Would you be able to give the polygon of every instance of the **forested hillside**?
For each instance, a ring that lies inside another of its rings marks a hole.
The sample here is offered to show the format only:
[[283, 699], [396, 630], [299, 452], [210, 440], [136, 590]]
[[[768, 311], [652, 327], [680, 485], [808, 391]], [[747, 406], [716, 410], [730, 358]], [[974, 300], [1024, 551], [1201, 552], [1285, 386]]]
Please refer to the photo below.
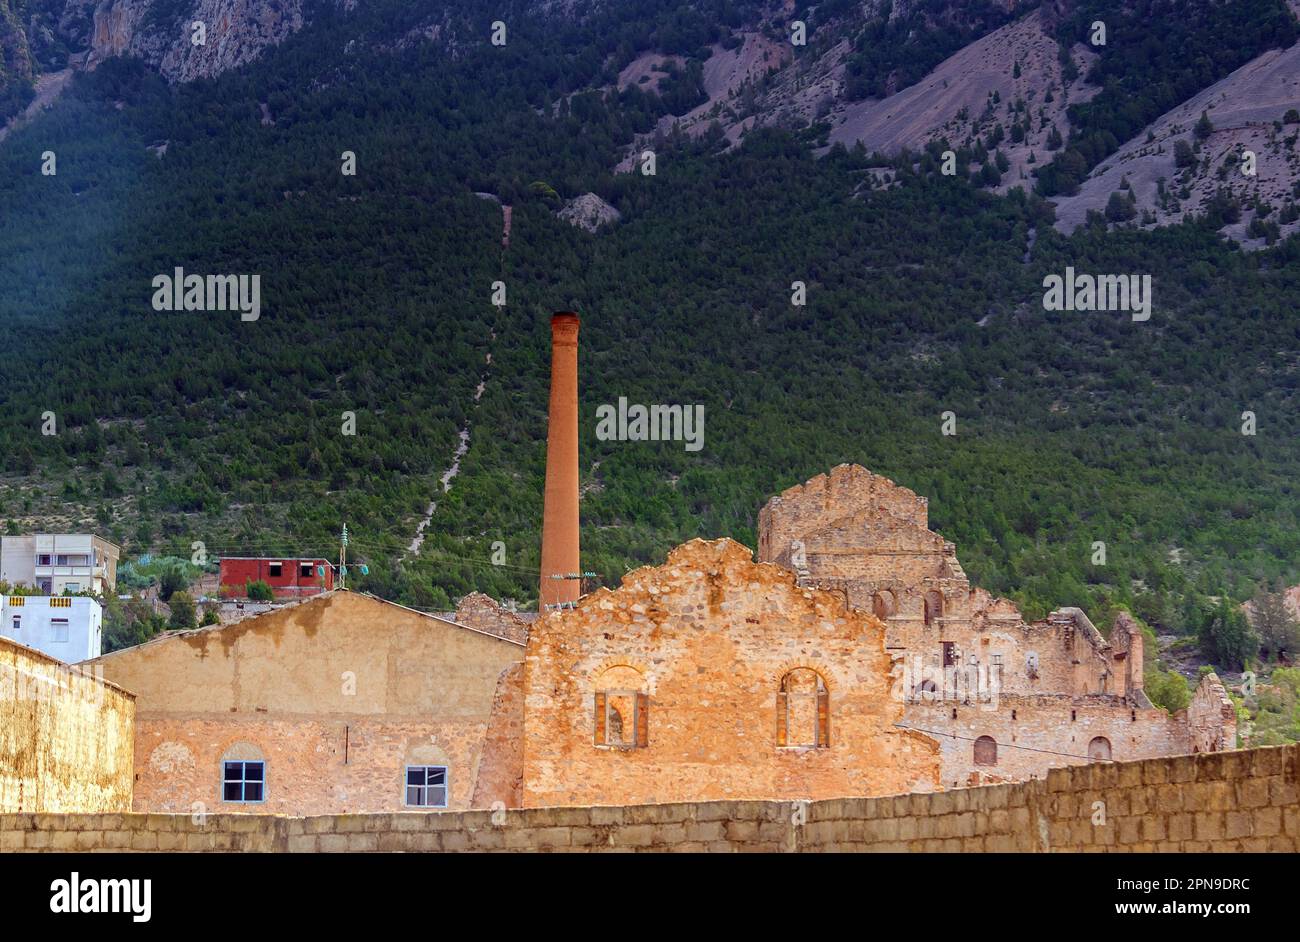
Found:
[[[839, 147], [815, 157], [824, 128], [756, 131], [725, 155], [719, 133], [656, 141], [656, 174], [611, 174], [622, 150], [676, 104], [636, 87], [602, 93], [640, 49], [682, 50], [721, 40], [738, 5], [621, 4], [588, 21], [518, 12], [504, 48], [464, 38], [488, 35], [493, 16], [458, 15], [453, 42], [386, 42], [428, 22], [397, 1], [329, 12], [252, 65], [212, 79], [171, 86], [139, 62], [114, 59], [79, 77], [54, 109], [0, 145], [0, 318], [11, 353], [0, 366], [0, 518], [11, 532], [85, 525], [104, 532], [132, 553], [212, 553], [334, 554], [344, 521], [369, 572], [349, 584], [425, 609], [444, 608], [471, 589], [527, 601], [536, 595], [550, 312], [571, 307], [582, 314], [583, 562], [608, 584], [689, 537], [729, 535], [753, 546], [756, 511], [771, 494], [842, 462], [858, 462], [929, 497], [932, 526], [954, 542], [972, 580], [1040, 615], [1059, 605], [1083, 605], [1101, 625], [1122, 604], [1169, 633], [1196, 631], [1212, 596], [1246, 600], [1262, 581], [1299, 576], [1300, 246], [1293, 240], [1243, 255], [1204, 221], [1144, 234], [1087, 226], [1068, 238], [1051, 229], [1051, 206], [1020, 190], [1002, 198], [905, 156], [886, 159]], [[1044, 312], [1043, 277], [1065, 271], [1151, 274], [1155, 307], [1147, 323], [1120, 313]], [[624, 396], [634, 403], [702, 403], [706, 446], [596, 441], [595, 408]], [[151, 278], [179, 266], [190, 272], [261, 274], [262, 316], [153, 310]], [[620, 210], [622, 221], [593, 235], [555, 217], [560, 201], [591, 190]], [[470, 445], [445, 496], [439, 483], [464, 429]], [[405, 555], [427, 504], [438, 501], [418, 556]], [[502, 209], [485, 192], [514, 208], [509, 248], [502, 249]], [[57, 153], [57, 176], [41, 175], [44, 152]], [[807, 305], [791, 304], [794, 281], [807, 284]], [[356, 154], [356, 176], [340, 173], [344, 151]], [[863, 185], [884, 170], [896, 182], [884, 189]], [[1258, 434], [1243, 435], [1243, 412], [1255, 413]], [[506, 284], [506, 306], [492, 304], [494, 281]], [[956, 435], [942, 435], [943, 413], [955, 414]], [[58, 434], [41, 434], [52, 411]]]

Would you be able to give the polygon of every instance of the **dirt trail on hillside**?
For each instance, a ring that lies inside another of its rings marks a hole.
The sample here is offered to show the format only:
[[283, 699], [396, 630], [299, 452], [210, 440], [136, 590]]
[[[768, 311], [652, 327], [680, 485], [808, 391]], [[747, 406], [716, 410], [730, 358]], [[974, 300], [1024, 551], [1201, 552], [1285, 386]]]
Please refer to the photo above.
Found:
[[[470, 423], [468, 418], [458, 433], [458, 444], [453, 454], [450, 466], [440, 475], [439, 480], [442, 489], [440, 493], [445, 494], [450, 490], [452, 482], [459, 474], [461, 462], [468, 450], [470, 442]], [[437, 498], [429, 503], [403, 558], [418, 555], [437, 507]], [[479, 402], [486, 388], [486, 382], [492, 362], [492, 354], [490, 350], [485, 356], [485, 365], [473, 397], [475, 403]], [[496, 338], [496, 334], [493, 330], [489, 336], [493, 342]]]
[[72, 67], [61, 71], [40, 76], [35, 83], [35, 97], [23, 112], [10, 119], [0, 130], [0, 143], [12, 132], [27, 121], [32, 119], [55, 101], [68, 85], [74, 73]]

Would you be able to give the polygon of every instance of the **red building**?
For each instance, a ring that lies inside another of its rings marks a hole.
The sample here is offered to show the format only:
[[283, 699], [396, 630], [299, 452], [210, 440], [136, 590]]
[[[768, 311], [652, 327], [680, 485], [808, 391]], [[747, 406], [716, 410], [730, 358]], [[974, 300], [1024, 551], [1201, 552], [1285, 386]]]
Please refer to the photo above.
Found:
[[246, 598], [248, 582], [264, 581], [272, 588], [275, 599], [295, 599], [308, 597], [333, 589], [333, 571], [328, 560], [320, 558], [223, 557], [220, 561], [220, 597]]

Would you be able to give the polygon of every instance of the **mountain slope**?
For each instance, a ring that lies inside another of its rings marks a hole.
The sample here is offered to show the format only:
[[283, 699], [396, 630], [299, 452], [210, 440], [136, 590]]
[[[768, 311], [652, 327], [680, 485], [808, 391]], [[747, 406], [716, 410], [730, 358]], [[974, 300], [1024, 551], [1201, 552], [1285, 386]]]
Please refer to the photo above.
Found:
[[[1089, 211], [1104, 211], [1109, 197], [1127, 181], [1144, 225], [1166, 225], [1206, 211], [1217, 194], [1228, 193], [1245, 208], [1264, 203], [1276, 210], [1296, 200], [1300, 170], [1300, 43], [1283, 50], [1270, 50], [1166, 114], [1100, 164], [1074, 196], [1057, 198], [1057, 227], [1068, 232], [1084, 222]], [[1241, 221], [1227, 228], [1226, 233], [1257, 247], [1263, 238], [1248, 239], [1248, 224], [1261, 215], [1258, 209], [1247, 209]], [[1176, 146], [1180, 141], [1195, 155], [1186, 167], [1176, 163]], [[1255, 154], [1254, 176], [1243, 173], [1245, 150]], [[1198, 120], [1204, 112], [1213, 126], [1204, 136], [1197, 133]], [[1300, 218], [1280, 225], [1283, 236], [1300, 229]]]
[[[1048, 140], [1053, 131], [1064, 137], [1069, 135], [1068, 105], [1089, 99], [1098, 91], [1082, 78], [1093, 54], [1080, 44], [1070, 50], [1078, 77], [1066, 81], [1055, 40], [1045, 31], [1041, 11], [1036, 11], [978, 40], [945, 61], [918, 84], [886, 99], [855, 104], [831, 115], [830, 141], [850, 145], [860, 142], [869, 152], [922, 151], [930, 142], [943, 140], [955, 147], [983, 138], [999, 127], [1005, 139], [997, 144], [1011, 162], [1002, 187], [1032, 186], [1030, 155], [1039, 163], [1050, 156]], [[1017, 140], [1011, 136], [1016, 125], [1022, 127]]]
[[[711, 134], [663, 136], [655, 176], [610, 171], [668, 112], [646, 83], [690, 97], [691, 57], [706, 95], [762, 68], [757, 52], [711, 73], [703, 54], [753, 21], [699, 25], [697, 5], [609, 4], [587, 19], [521, 12], [503, 49], [486, 42], [488, 19], [444, 23], [442, 7], [373, 3], [313, 20], [256, 59], [209, 80], [170, 83], [137, 58], [108, 58], [0, 147], [0, 319], [18, 356], [0, 362], [0, 517], [9, 528], [93, 527], [136, 551], [312, 553], [331, 555], [345, 520], [370, 573], [349, 583], [428, 609], [473, 589], [527, 600], [535, 591], [546, 403], [547, 315], [570, 306], [583, 314], [584, 563], [607, 581], [688, 537], [729, 535], [753, 544], [754, 513], [769, 495], [843, 461], [858, 461], [930, 497], [935, 526], [960, 544], [971, 578], [1036, 612], [1082, 603], [1102, 621], [1121, 604], [1175, 632], [1191, 623], [1181, 601], [1204, 595], [1249, 596], [1259, 579], [1296, 575], [1300, 528], [1293, 484], [1300, 466], [1297, 241], [1245, 256], [1198, 223], [1152, 232], [1053, 231], [1045, 204], [1020, 192], [1000, 195], [895, 160], [889, 190], [861, 187], [880, 159], [821, 144], [823, 128], [755, 128], [726, 153]], [[1153, 319], [1042, 310], [1042, 279], [1069, 266], [1092, 272], [1149, 272], [1157, 288]], [[151, 279], [180, 265], [188, 272], [260, 274], [263, 315], [246, 323], [233, 311], [154, 311]], [[705, 406], [706, 447], [596, 440], [594, 409], [618, 401]], [[559, 205], [592, 192], [622, 215], [593, 234], [556, 217]], [[684, 63], [680, 73], [604, 93], [649, 46]], [[996, 47], [1024, 51], [1022, 77], [1051, 69], [1021, 38]], [[470, 444], [446, 493], [441, 482], [466, 432]], [[404, 559], [431, 501], [437, 502], [418, 552]], [[59, 152], [59, 175], [38, 174], [45, 149]], [[1258, 415], [1259, 435], [1241, 435], [1242, 411]], [[1096, 540], [1111, 548], [1105, 568], [1090, 563]], [[791, 304], [792, 282], [807, 286], [808, 304]], [[340, 172], [345, 150], [357, 156], [356, 176]], [[505, 250], [500, 202], [513, 210]], [[944, 413], [956, 416], [958, 435], [942, 434]], [[56, 414], [56, 435], [41, 435], [47, 411]], [[492, 303], [496, 281], [508, 289], [504, 307]]]

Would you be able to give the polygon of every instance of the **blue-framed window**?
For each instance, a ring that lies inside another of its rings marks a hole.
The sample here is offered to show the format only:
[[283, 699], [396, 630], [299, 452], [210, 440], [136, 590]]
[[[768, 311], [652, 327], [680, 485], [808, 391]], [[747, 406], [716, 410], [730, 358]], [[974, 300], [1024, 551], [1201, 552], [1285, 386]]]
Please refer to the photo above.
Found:
[[406, 805], [417, 807], [447, 807], [447, 768], [443, 766], [406, 766]]
[[223, 761], [222, 800], [226, 802], [255, 803], [265, 801], [265, 762], [260, 761]]

